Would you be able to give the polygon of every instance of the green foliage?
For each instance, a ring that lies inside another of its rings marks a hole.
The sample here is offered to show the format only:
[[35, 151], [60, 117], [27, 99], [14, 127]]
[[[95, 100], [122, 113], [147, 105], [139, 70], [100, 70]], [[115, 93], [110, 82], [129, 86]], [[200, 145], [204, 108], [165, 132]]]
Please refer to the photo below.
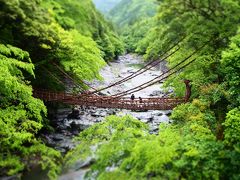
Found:
[[[178, 73], [178, 76], [171, 76], [165, 84], [165, 86], [174, 86], [178, 96], [183, 95], [182, 79], [188, 79], [192, 81], [193, 98], [200, 95], [204, 86], [214, 83], [219, 84], [219, 81], [222, 81], [222, 75], [223, 73], [220, 64], [221, 53], [227, 46], [231, 37], [235, 35], [238, 27], [240, 5], [236, 0], [230, 1], [226, 0], [220, 1], [183, 1], [177, 0], [171, 1], [165, 0], [167, 1], [161, 1], [158, 12], [155, 18], [152, 18], [153, 24], [147, 32], [145, 38], [137, 42], [137, 47], [136, 51], [144, 54], [145, 59], [157, 59], [160, 54], [182, 37], [187, 37], [179, 45], [181, 48], [176, 54], [168, 59], [168, 66], [173, 67], [174, 66], [197, 48], [205, 44], [205, 47], [195, 55], [196, 61]], [[239, 57], [235, 56], [235, 63], [240, 62], [236, 59]], [[234, 73], [238, 73], [238, 69], [234, 68]], [[213, 96], [223, 96], [217, 94]], [[221, 89], [219, 92], [224, 93]], [[234, 98], [238, 95], [235, 93]], [[236, 79], [236, 75], [232, 77]], [[218, 87], [220, 90], [222, 87]]]
[[179, 124], [179, 123], [184, 125], [186, 123], [197, 123], [197, 124], [206, 126], [216, 135], [217, 135], [218, 127], [217, 119], [215, 116], [214, 111], [210, 110], [210, 103], [208, 100], [207, 102], [201, 99], [194, 99], [192, 103], [183, 104], [179, 106], [174, 109], [172, 114], [171, 117], [174, 121], [175, 123]]
[[[154, 58], [175, 41], [184, 35], [185, 39], [178, 46], [182, 48], [167, 60], [169, 67], [173, 67], [182, 60], [199, 47], [205, 44], [204, 48], [197, 52], [192, 58], [197, 59], [183, 70], [179, 70], [177, 74], [169, 78], [165, 83], [165, 87], [169, 86], [174, 87], [177, 96], [183, 96], [184, 88], [182, 80], [187, 79], [191, 80], [192, 90], [192, 98], [196, 98], [192, 104], [181, 106], [173, 111], [173, 117], [179, 121], [188, 121], [194, 118], [201, 119], [208, 123], [209, 127], [219, 140], [223, 138], [224, 127], [221, 126], [225, 119], [225, 115], [228, 110], [227, 107], [238, 107], [239, 86], [238, 67], [239, 61], [237, 41], [239, 35], [236, 35], [239, 24], [238, 24], [240, 5], [237, 1], [230, 1], [226, 0], [220, 1], [181, 1], [177, 0], [171, 1], [166, 0], [161, 3], [158, 14], [158, 20], [155, 26], [157, 27], [155, 33], [151, 33], [149, 39], [155, 39], [155, 41], [150, 43], [146, 51], [145, 58], [149, 59]], [[198, 102], [206, 104], [206, 110], [202, 111], [201, 107], [194, 105]], [[232, 44], [227, 48], [230, 42]], [[185, 118], [184, 115], [189, 114]], [[158, 49], [157, 46], [162, 48]]]
[[[95, 10], [94, 6], [90, 0], [82, 2], [74, 1], [42, 1], [18, 0], [7, 1], [1, 0], [2, 7], [0, 10], [0, 24], [1, 28], [0, 33], [1, 36], [0, 41], [6, 43], [19, 47], [29, 52], [32, 60], [36, 67], [35, 73], [37, 79], [31, 79], [32, 83], [35, 87], [39, 87], [47, 89], [62, 89], [62, 85], [57, 82], [55, 76], [59, 79], [63, 79], [63, 77], [54, 66], [53, 62], [60, 64], [64, 68], [68, 70], [72, 74], [72, 69], [68, 67], [71, 62], [73, 70], [73, 76], [78, 78], [90, 80], [95, 78], [99, 78], [98, 70], [104, 65], [103, 59], [107, 60], [111, 60], [123, 52], [123, 47], [122, 43], [114, 32], [110, 24], [105, 21], [102, 15]], [[81, 74], [76, 73], [81, 72]]]
[[200, 100], [194, 99], [192, 103], [189, 103], [183, 104], [174, 109], [173, 113], [171, 116], [171, 118], [175, 120], [178, 123], [182, 121], [182, 120], [187, 121], [195, 121], [197, 122], [204, 121], [204, 112], [205, 114], [207, 110], [208, 112], [209, 104]]
[[240, 167], [239, 163], [238, 163], [240, 159], [240, 134], [240, 112], [239, 108], [235, 108], [227, 113], [226, 121], [223, 123], [224, 129], [224, 142], [228, 149], [227, 154], [228, 160], [229, 161], [225, 163], [229, 163], [233, 164], [233, 166], [226, 168], [225, 171], [226, 171], [232, 174], [231, 175], [232, 179], [239, 179], [240, 175], [239, 169]]
[[42, 164], [44, 168], [49, 168], [49, 178], [56, 178], [56, 173], [60, 171], [57, 163], [60, 158], [60, 153], [44, 145], [37, 137], [38, 132], [42, 127], [43, 118], [46, 114], [46, 109], [42, 101], [39, 100], [32, 97], [32, 89], [29, 85], [29, 82], [24, 79], [23, 72], [24, 71], [34, 76], [33, 71], [34, 67], [27, 52], [13, 46], [0, 44], [0, 83], [1, 87], [0, 92], [0, 135], [1, 139], [0, 144], [0, 176], [7, 175], [14, 175], [36, 164]]
[[79, 157], [83, 158], [87, 156], [91, 156], [95, 154], [96, 161], [90, 166], [91, 170], [88, 174], [88, 178], [105, 179], [126, 179], [196, 179], [220, 179], [226, 177], [232, 178], [237, 177], [237, 171], [233, 172], [226, 171], [235, 166], [235, 162], [231, 161], [229, 154], [235, 153], [226, 149], [223, 142], [217, 141], [215, 135], [209, 130], [208, 125], [197, 121], [190, 121], [184, 124], [166, 125], [161, 125], [159, 135], [150, 135], [147, 131], [143, 124], [129, 117], [123, 117], [121, 118], [112, 116], [107, 118], [105, 122], [97, 124], [81, 133], [77, 139], [81, 144], [74, 150], [69, 153], [66, 158], [67, 166], [74, 166]]
[[123, 0], [118, 4], [110, 11], [109, 16], [112, 17], [114, 23], [117, 25], [121, 28], [123, 28], [127, 26], [132, 25], [137, 21], [141, 21], [139, 20], [144, 19], [147, 17], [151, 17], [155, 15], [157, 5], [154, 3], [157, 1], [153, 0]]
[[74, 30], [67, 32], [59, 28], [59, 34], [62, 40], [57, 51], [56, 55], [57, 59], [63, 60], [59, 62], [63, 65], [63, 66], [67, 72], [71, 72], [80, 79], [83, 79], [90, 80], [94, 78], [100, 78], [99, 73], [100, 68], [102, 68], [105, 64], [104, 60], [102, 59], [100, 50], [98, 49], [96, 44], [91, 38], [84, 36], [80, 34], [75, 30]]
[[[192, 179], [222, 179], [220, 178], [226, 175], [221, 171], [225, 168], [224, 162], [220, 160], [224, 155], [224, 147], [222, 143], [217, 141], [215, 137], [207, 127], [198, 123], [194, 122], [193, 123], [187, 124], [181, 129], [181, 138], [182, 136], [181, 142], [179, 142], [178, 152], [180, 156], [173, 162], [177, 172], [181, 178]], [[230, 163], [229, 166], [233, 166]]]
[[155, 15], [157, 9], [157, 5], [155, 0], [123, 0], [115, 6], [109, 13], [109, 17], [111, 18], [118, 28], [122, 35], [128, 52], [133, 52], [137, 49], [138, 43], [141, 40], [147, 35], [148, 30], [152, 27], [154, 22], [151, 17]]
[[135, 51], [140, 54], [145, 54], [146, 49], [148, 46], [148, 42], [144, 42], [142, 41], [147, 34], [149, 29], [153, 27], [154, 23], [154, 22], [153, 18], [146, 18], [146, 19], [139, 21], [138, 21], [131, 26], [125, 29], [122, 35], [126, 44], [126, 49], [130, 52], [135, 52]]
[[226, 144], [230, 146], [237, 145], [239, 146], [240, 140], [240, 112], [239, 108], [236, 108], [232, 110], [227, 114], [226, 120], [223, 124], [225, 128], [224, 133], [224, 140]]
[[[69, 166], [74, 164], [76, 160], [83, 158], [85, 158], [94, 154], [95, 152], [91, 151], [91, 146], [104, 146], [105, 142], [111, 141], [112, 139], [113, 143], [117, 138], [118, 140], [118, 136], [123, 137], [127, 135], [128, 136], [133, 138], [138, 136], [140, 137], [145, 135], [147, 131], [146, 125], [128, 116], [126, 116], [122, 118], [120, 117], [110, 116], [106, 118], [106, 120], [102, 123], [96, 124], [81, 133], [80, 134], [78, 138], [76, 138], [76, 141], [81, 141], [81, 144], [74, 149], [74, 150], [68, 153], [65, 158], [66, 160], [66, 165]], [[120, 154], [116, 156], [118, 157], [110, 156], [113, 158], [110, 160], [109, 158], [109, 161], [118, 161], [119, 160], [118, 156], [123, 156]], [[112, 151], [113, 154], [115, 150], [115, 148], [111, 148], [107, 150]], [[123, 141], [119, 142], [117, 143], [126, 143]], [[124, 148], [124, 145], [120, 147]], [[106, 150], [108, 149], [107, 148], [103, 148]], [[127, 144], [127, 140], [126, 138], [126, 142]], [[104, 159], [101, 160], [104, 161]], [[116, 147], [117, 149], [117, 144]]]
[[[177, 164], [183, 165], [186, 167], [182, 167], [188, 172], [183, 173], [189, 175], [191, 174], [201, 179], [201, 174], [196, 175], [196, 170], [192, 170], [191, 166], [199, 168], [196, 164], [195, 165], [196, 161], [200, 162], [205, 165], [203, 173], [207, 175], [206, 178], [214, 177], [214, 179], [225, 178], [234, 179], [238, 179], [240, 175], [239, 170], [239, 163], [240, 155], [239, 146], [240, 148], [239, 139], [239, 131], [240, 133], [239, 125], [240, 119], [239, 108], [236, 108], [228, 112], [225, 120], [223, 124], [224, 137], [224, 141], [218, 141], [206, 142], [198, 141], [193, 144], [197, 146], [197, 152], [199, 152], [199, 149], [203, 148], [204, 154], [197, 154], [203, 156], [199, 159], [198, 155], [195, 159], [183, 157], [188, 162], [188, 166], [185, 161], [180, 160]], [[191, 123], [194, 128], [192, 131], [195, 132], [200, 130], [208, 134], [212, 131], [212, 138], [215, 139], [214, 137], [219, 135], [217, 131], [221, 130], [219, 123], [215, 117], [213, 112], [209, 111], [209, 103], [204, 103], [198, 100], [194, 100], [192, 104], [188, 104], [182, 105], [174, 109], [173, 113], [171, 117], [176, 123], [180, 123], [186, 128], [188, 123]], [[188, 140], [191, 141], [195, 138], [189, 135]], [[186, 140], [184, 140], [183, 147], [189, 146], [189, 144], [185, 144]], [[211, 168], [206, 171], [205, 167], [209, 165]], [[206, 157], [210, 160], [205, 160], [203, 161], [202, 157]], [[204, 146], [199, 147], [198, 143]], [[219, 167], [216, 167], [215, 164], [218, 164]], [[200, 127], [204, 125], [204, 128]], [[191, 134], [190, 132], [187, 134]]]
[[224, 78], [226, 85], [227, 83], [227, 87], [229, 99], [232, 103], [236, 107], [240, 105], [240, 90], [239, 92], [240, 86], [240, 80], [239, 76], [240, 68], [240, 45], [239, 47], [240, 41], [240, 28], [238, 31], [238, 34], [231, 39], [231, 42], [228, 49], [222, 53], [222, 58], [221, 62], [222, 70], [225, 76]]
[[105, 60], [109, 61], [117, 57], [124, 52], [123, 45], [121, 41], [114, 32], [114, 31], [110, 23], [106, 22], [104, 18], [95, 8], [91, 0], [86, 0], [80, 3], [79, 1], [75, 0], [70, 2], [66, 1], [53, 1], [50, 6], [52, 10], [55, 14], [55, 18], [60, 25], [65, 29], [76, 29], [80, 33], [85, 36], [90, 37], [95, 41], [96, 41], [99, 47], [102, 52], [102, 56]]

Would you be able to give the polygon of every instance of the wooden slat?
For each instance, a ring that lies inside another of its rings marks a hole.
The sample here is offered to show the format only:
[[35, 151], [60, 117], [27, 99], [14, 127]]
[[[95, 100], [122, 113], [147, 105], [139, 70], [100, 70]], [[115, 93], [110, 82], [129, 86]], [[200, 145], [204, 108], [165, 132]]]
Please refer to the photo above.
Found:
[[57, 92], [52, 92], [44, 90], [34, 90], [33, 94], [35, 98], [39, 98], [45, 101], [55, 101], [73, 105], [80, 105], [97, 107], [102, 108], [118, 108], [122, 109], [139, 110], [170, 110], [177, 106], [178, 105], [187, 102], [185, 98], [142, 98], [142, 102], [141, 103], [139, 99], [133, 100], [132, 100], [128, 98], [117, 98], [109, 96], [97, 96], [93, 95], [89, 96], [84, 96], [67, 93]]

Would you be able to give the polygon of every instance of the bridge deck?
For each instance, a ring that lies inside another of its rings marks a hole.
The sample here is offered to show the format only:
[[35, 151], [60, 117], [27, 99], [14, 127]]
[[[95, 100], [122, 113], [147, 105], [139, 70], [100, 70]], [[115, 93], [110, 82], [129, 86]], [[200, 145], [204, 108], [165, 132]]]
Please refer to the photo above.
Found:
[[170, 110], [177, 106], [178, 105], [187, 102], [187, 98], [142, 98], [141, 102], [139, 99], [132, 100], [128, 98], [118, 98], [110, 96], [82, 95], [76, 95], [68, 93], [63, 93], [59, 92], [59, 93], [40, 90], [35, 90], [34, 93], [34, 97], [39, 98], [45, 101], [50, 102], [48, 101], [55, 102], [61, 102], [67, 104], [75, 105], [79, 105], [88, 107], [109, 108], [127, 109], [134, 110]]

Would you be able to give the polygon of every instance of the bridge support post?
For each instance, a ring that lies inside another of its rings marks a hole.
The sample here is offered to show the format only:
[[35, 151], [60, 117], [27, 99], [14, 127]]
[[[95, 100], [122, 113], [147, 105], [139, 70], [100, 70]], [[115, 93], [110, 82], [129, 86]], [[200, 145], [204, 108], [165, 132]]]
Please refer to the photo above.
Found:
[[184, 82], [186, 86], [185, 99], [186, 102], [189, 101], [191, 94], [191, 89], [190, 80], [184, 80]]

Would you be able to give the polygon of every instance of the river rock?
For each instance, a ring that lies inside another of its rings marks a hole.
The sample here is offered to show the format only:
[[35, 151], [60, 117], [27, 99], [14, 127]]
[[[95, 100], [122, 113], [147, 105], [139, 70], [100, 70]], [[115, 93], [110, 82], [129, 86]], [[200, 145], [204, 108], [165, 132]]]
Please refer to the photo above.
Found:
[[160, 96], [164, 95], [164, 92], [159, 90], [156, 90], [152, 92], [149, 96]]
[[108, 115], [116, 115], [117, 112], [115, 111], [117, 110], [109, 109], [107, 112]]
[[150, 125], [149, 132], [150, 134], [154, 134], [158, 133], [159, 127], [158, 125]]
[[149, 123], [150, 122], [149, 119], [139, 119], [141, 118], [137, 119], [144, 123]]
[[90, 127], [92, 125], [88, 124], [79, 124], [79, 128], [81, 132], [82, 131]]
[[66, 118], [66, 114], [61, 114], [56, 116], [58, 117], [54, 120], [57, 121], [61, 121], [65, 119]]
[[170, 116], [171, 116], [172, 112], [171, 109], [170, 111], [166, 111], [165, 114], [165, 115]]
[[72, 121], [70, 125], [72, 132], [77, 131], [80, 129], [79, 126], [80, 125], [77, 125], [75, 121]]
[[52, 138], [54, 141], [60, 141], [64, 140], [65, 136], [64, 138], [64, 135], [60, 134], [54, 134]]
[[79, 109], [75, 108], [72, 110], [72, 113], [68, 115], [68, 119], [79, 119], [80, 112]]
[[132, 73], [131, 74], [135, 72], [133, 69], [131, 69], [127, 70], [128, 73]]
[[165, 113], [157, 111], [154, 111], [150, 114], [154, 117], [155, 116], [161, 116]]
[[59, 113], [56, 115], [65, 115], [72, 111], [72, 109], [68, 108], [60, 108], [62, 109], [58, 109], [57, 113]]
[[84, 111], [80, 111], [79, 115], [81, 115], [81, 116], [85, 114], [85, 112]]
[[98, 95], [103, 96], [107, 96], [105, 93], [99, 92], [98, 91]]
[[154, 122], [159, 123], [168, 123], [169, 121], [169, 117], [166, 115], [161, 115], [163, 116], [159, 116], [154, 118]]
[[91, 116], [96, 117], [104, 117], [108, 114], [107, 113], [106, 111], [94, 111], [96, 112], [92, 112], [91, 115]]
[[112, 172], [116, 170], [118, 168], [115, 166], [111, 166], [113, 167], [106, 167], [105, 171], [108, 172]]
[[65, 121], [61, 121], [63, 122], [60, 122], [56, 124], [56, 128], [55, 128], [57, 132], [61, 132], [65, 130], [67, 130], [68, 127], [65, 123]]
[[159, 76], [159, 74], [152, 74], [150, 75], [154, 77]]
[[88, 169], [86, 170], [82, 170], [70, 172], [63, 175], [58, 178], [60, 180], [80, 180], [84, 179], [85, 175], [89, 170]]
[[83, 168], [84, 168], [88, 167], [96, 161], [95, 159], [91, 157], [87, 157], [87, 159], [85, 160], [80, 160], [76, 162], [72, 168], [73, 168], [73, 170], [77, 171]]
[[95, 117], [99, 117], [100, 115], [100, 113], [98, 112], [95, 112], [91, 113], [91, 116]]
[[1, 180], [19, 180], [20, 178], [20, 174], [18, 175], [11, 176], [5, 177], [1, 177]]
[[60, 148], [62, 153], [64, 153], [68, 152], [68, 151], [73, 149], [75, 146], [72, 141], [71, 139], [66, 139], [62, 142], [61, 143], [59, 147]]
[[94, 119], [94, 122], [97, 123], [102, 122], [102, 118], [98, 118]]
[[80, 124], [80, 130], [82, 131], [86, 129], [87, 129], [95, 123], [90, 123], [92, 124], [88, 123], [86, 124]]
[[146, 119], [150, 120], [152, 117], [151, 113], [133, 113], [135, 114], [131, 114], [139, 119]]
[[58, 147], [54, 148], [62, 154], [66, 154], [69, 150], [64, 149], [66, 148], [62, 148], [58, 146], [56, 146]]

